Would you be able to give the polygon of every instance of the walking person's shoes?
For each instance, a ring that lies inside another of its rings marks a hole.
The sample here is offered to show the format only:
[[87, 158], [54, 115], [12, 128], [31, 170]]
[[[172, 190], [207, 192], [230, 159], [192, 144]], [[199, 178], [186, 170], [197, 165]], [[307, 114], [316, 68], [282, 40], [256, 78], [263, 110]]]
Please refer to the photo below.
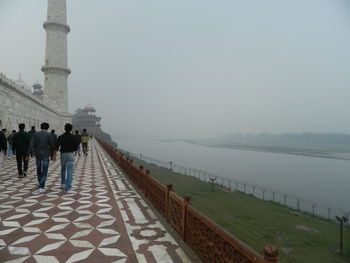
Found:
[[27, 171], [23, 171], [23, 177], [26, 177], [27, 175]]
[[46, 189], [44, 188], [39, 188], [39, 193], [45, 193], [46, 191]]
[[65, 184], [61, 184], [61, 189], [64, 190], [65, 190]]
[[72, 189], [65, 189], [66, 193], [72, 193], [73, 192]]

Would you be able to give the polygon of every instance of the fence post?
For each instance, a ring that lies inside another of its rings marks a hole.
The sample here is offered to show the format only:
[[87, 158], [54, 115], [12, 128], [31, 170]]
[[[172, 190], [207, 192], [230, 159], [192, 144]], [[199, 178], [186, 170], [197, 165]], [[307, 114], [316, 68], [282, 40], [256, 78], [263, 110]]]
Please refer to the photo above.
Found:
[[264, 187], [263, 192], [263, 200], [265, 200], [265, 195], [266, 189]]
[[186, 241], [186, 232], [187, 226], [186, 228], [187, 222], [187, 208], [189, 204], [190, 206], [191, 196], [189, 195], [185, 195], [184, 198], [183, 210], [182, 227], [182, 235], [183, 241]]
[[265, 246], [263, 250], [264, 258], [267, 262], [280, 263], [278, 253], [279, 255], [278, 249], [274, 246]]
[[170, 192], [173, 191], [173, 184], [167, 184], [166, 201], [165, 199], [166, 211], [165, 209], [166, 215], [166, 220], [169, 221], [169, 215], [170, 199]]
[[274, 203], [275, 201], [275, 196], [276, 192], [274, 191], [272, 191], [273, 199]]
[[297, 210], [301, 211], [300, 210], [300, 198], [298, 198], [297, 201]]
[[141, 181], [143, 177], [143, 173], [144, 167], [143, 166], [139, 166], [138, 182], [138, 185], [141, 190], [145, 190], [143, 189], [141, 189]]

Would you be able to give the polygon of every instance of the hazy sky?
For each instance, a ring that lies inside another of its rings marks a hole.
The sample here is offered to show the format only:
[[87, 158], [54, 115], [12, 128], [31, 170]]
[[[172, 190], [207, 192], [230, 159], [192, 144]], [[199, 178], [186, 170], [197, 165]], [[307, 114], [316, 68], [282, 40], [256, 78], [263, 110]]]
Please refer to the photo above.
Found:
[[[348, 0], [218, 0], [178, 0], [174, 1], [164, 0], [68, 0], [68, 23], [71, 28], [68, 38], [68, 63], [73, 73], [69, 76], [69, 108], [71, 113], [90, 102], [96, 107], [97, 115], [101, 116], [103, 128], [115, 136], [129, 136], [167, 138], [202, 138], [226, 133], [295, 132], [335, 132], [350, 133], [350, 5]], [[31, 85], [38, 79], [43, 84], [43, 75], [40, 69], [44, 62], [45, 44], [45, 32], [41, 25], [46, 18], [47, 0], [0, 0], [0, 71], [16, 80], [20, 72], [24, 80]]]

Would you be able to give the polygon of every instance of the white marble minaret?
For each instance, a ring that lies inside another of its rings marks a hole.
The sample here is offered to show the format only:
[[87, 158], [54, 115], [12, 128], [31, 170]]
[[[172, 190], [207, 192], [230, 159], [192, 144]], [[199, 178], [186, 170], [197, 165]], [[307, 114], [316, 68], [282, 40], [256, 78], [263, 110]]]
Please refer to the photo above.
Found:
[[71, 72], [67, 64], [67, 35], [71, 28], [67, 25], [66, 4], [66, 0], [48, 0], [47, 21], [44, 22], [43, 26], [46, 31], [46, 47], [45, 64], [41, 69], [44, 73], [45, 78], [44, 81], [44, 103], [51, 106], [60, 113], [64, 115], [68, 113], [68, 76]]

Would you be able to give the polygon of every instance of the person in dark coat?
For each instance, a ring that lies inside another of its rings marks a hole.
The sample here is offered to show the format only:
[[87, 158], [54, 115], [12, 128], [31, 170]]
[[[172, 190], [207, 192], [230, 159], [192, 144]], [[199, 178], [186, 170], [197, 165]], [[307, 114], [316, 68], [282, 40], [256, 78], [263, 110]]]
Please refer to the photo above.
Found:
[[80, 150], [81, 136], [79, 133], [79, 130], [75, 130], [75, 132], [74, 136], [76, 136], [78, 141], [79, 141], [79, 144], [76, 152], [75, 153], [76, 156], [78, 153], [79, 157], [81, 155]]
[[24, 131], [25, 127], [25, 123], [21, 123], [20, 125], [19, 123], [19, 131], [14, 135], [13, 140], [12, 148], [16, 153], [16, 157], [18, 170], [18, 174], [20, 178], [24, 177], [27, 175], [28, 165], [28, 151], [30, 140], [28, 133]]
[[[31, 141], [31, 139], [32, 139], [34, 134], [36, 133], [36, 129], [35, 126], [32, 126], [30, 131], [28, 133], [29, 137], [29, 141]], [[32, 158], [33, 156], [33, 152], [29, 151], [29, 154]]]
[[53, 161], [55, 161], [57, 151], [60, 150], [61, 154], [60, 153], [61, 167], [61, 188], [69, 192], [70, 192], [72, 188], [73, 174], [73, 166], [75, 158], [74, 152], [77, 151], [78, 146], [80, 142], [78, 141], [77, 137], [71, 134], [72, 128], [73, 128], [71, 124], [67, 123], [64, 128], [65, 129], [65, 133], [59, 136], [57, 141], [53, 158]]
[[40, 193], [46, 192], [45, 187], [47, 176], [49, 164], [49, 160], [51, 155], [51, 153], [54, 148], [54, 143], [52, 135], [48, 132], [49, 124], [45, 122], [40, 125], [41, 131], [36, 132], [33, 136], [31, 140], [30, 145], [31, 152], [33, 152], [36, 158], [37, 174], [39, 184], [38, 188]]
[[51, 134], [52, 139], [53, 143], [53, 147], [51, 153], [51, 159], [53, 158], [53, 154], [54, 154], [55, 147], [57, 140], [57, 134], [55, 134], [55, 130], [53, 129], [52, 129], [50, 134]]
[[14, 130], [11, 131], [13, 132], [9, 135], [7, 139], [8, 143], [8, 156], [10, 157], [14, 154], [16, 153], [13, 150], [12, 143], [13, 145], [13, 138], [16, 133], [16, 131]]
[[4, 156], [6, 156], [7, 152], [7, 143], [6, 136], [4, 132], [0, 130], [0, 167], [1, 167]]

